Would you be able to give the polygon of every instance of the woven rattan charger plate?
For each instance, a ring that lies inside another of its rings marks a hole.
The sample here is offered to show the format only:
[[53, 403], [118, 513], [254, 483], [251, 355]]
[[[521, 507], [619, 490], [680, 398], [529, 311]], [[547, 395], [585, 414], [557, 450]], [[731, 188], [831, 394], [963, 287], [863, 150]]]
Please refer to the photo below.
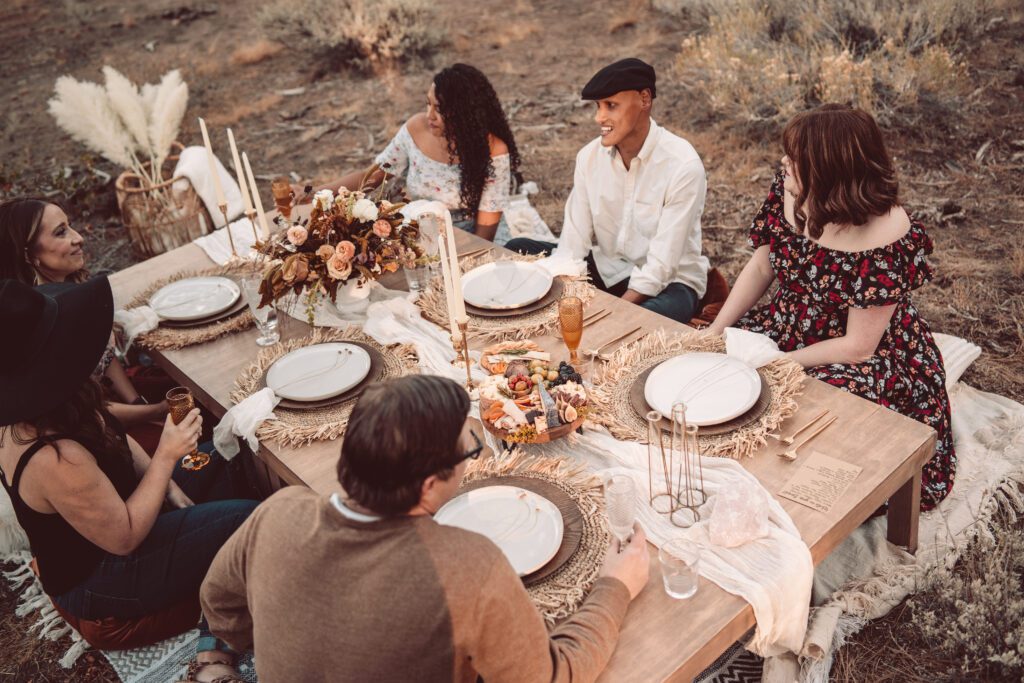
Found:
[[528, 490], [549, 500], [557, 506], [562, 516], [564, 529], [561, 545], [553, 558], [541, 568], [522, 577], [523, 584], [529, 587], [539, 584], [563, 567], [573, 556], [579, 548], [584, 533], [584, 520], [578, 505], [563, 491], [554, 485], [536, 478], [512, 475], [491, 477], [464, 484], [459, 490], [459, 494], [484, 487], [498, 485], [513, 486]]
[[[281, 398], [277, 407], [293, 410], [306, 410], [331, 406], [358, 398], [369, 385], [378, 381], [383, 376], [385, 361], [383, 355], [375, 348], [368, 344], [355, 341], [343, 341], [345, 343], [360, 347], [367, 352], [370, 358], [371, 365], [366, 377], [354, 387], [338, 395], [317, 401], [299, 401]], [[260, 387], [266, 387], [266, 379], [271, 366], [264, 371], [260, 380]], [[327, 343], [340, 343], [338, 342], [323, 342]]]
[[[700, 427], [699, 434], [709, 436], [725, 434], [732, 432], [754, 422], [760, 418], [771, 404], [772, 392], [768, 377], [759, 369], [758, 374], [761, 380], [761, 390], [756, 402], [748, 411], [737, 417], [722, 423]], [[650, 374], [660, 363], [656, 363], [639, 375], [630, 387], [629, 400], [637, 415], [646, 421], [648, 412], [652, 410], [645, 399], [645, 384]], [[671, 420], [664, 416], [660, 423], [662, 431], [670, 432], [672, 428]]]

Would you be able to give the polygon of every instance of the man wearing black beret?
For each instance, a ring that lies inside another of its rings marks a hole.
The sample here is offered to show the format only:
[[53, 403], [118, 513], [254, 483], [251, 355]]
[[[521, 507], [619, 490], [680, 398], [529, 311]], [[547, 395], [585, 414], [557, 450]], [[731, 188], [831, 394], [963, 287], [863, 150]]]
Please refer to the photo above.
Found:
[[[653, 67], [632, 57], [608, 65], [596, 73], [582, 90], [582, 99], [596, 102], [595, 121], [600, 128], [600, 135], [577, 154], [573, 190], [566, 204], [564, 222], [556, 253], [587, 260], [593, 281], [601, 288], [634, 303], [683, 323], [690, 321], [707, 286], [708, 259], [702, 255], [700, 219], [705, 202], [706, 176], [700, 157], [690, 143], [656, 124], [650, 116], [656, 92], [656, 76]], [[524, 253], [549, 253], [555, 244], [525, 239], [514, 239], [506, 247]]]

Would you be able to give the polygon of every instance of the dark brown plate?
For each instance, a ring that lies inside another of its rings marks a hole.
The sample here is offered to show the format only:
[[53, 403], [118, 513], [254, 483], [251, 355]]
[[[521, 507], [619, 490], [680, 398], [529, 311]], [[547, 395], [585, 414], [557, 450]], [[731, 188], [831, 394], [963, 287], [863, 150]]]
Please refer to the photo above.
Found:
[[557, 506], [562, 516], [564, 527], [562, 542], [554, 557], [540, 569], [521, 577], [526, 586], [536, 585], [553, 574], [569, 561], [579, 548], [584, 530], [583, 516], [577, 504], [560, 488], [546, 481], [530, 477], [518, 476], [506, 476], [504, 477], [491, 477], [468, 483], [460, 487], [460, 493], [480, 488], [499, 485], [514, 486], [531, 491], [549, 500]]
[[465, 304], [467, 312], [477, 317], [490, 318], [507, 318], [534, 312], [542, 309], [559, 299], [564, 291], [564, 283], [561, 277], [555, 277], [547, 294], [537, 301], [519, 308], [498, 310], [478, 308], [468, 303]]
[[[345, 340], [339, 341], [361, 347], [368, 352], [371, 362], [370, 370], [365, 378], [356, 386], [336, 396], [316, 401], [305, 402], [282, 398], [277, 405], [281, 408], [295, 410], [306, 410], [332, 406], [358, 397], [366, 387], [380, 379], [384, 370], [384, 359], [381, 353], [373, 347], [361, 342]], [[269, 368], [263, 372], [260, 382], [261, 387], [266, 387], [266, 378]]]
[[[699, 435], [717, 435], [729, 433], [756, 421], [763, 414], [770, 404], [772, 395], [772, 391], [767, 377], [762, 371], [758, 370], [761, 381], [761, 391], [755, 404], [745, 413], [731, 420], [719, 424], [699, 427]], [[656, 364], [639, 375], [632, 385], [629, 394], [630, 403], [638, 415], [646, 421], [648, 412], [653, 409], [647, 404], [644, 392], [645, 384], [648, 377], [658, 364]], [[661, 423], [663, 431], [671, 431], [672, 424], [669, 418], [663, 417]]]

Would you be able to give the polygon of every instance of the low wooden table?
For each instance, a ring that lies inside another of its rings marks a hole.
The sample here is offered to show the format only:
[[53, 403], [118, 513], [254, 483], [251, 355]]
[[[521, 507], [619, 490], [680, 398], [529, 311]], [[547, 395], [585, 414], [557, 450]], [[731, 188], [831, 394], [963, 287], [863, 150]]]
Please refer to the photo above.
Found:
[[[818, 438], [793, 464], [777, 456], [783, 449], [774, 441], [742, 464], [773, 494], [779, 491], [814, 448], [864, 468], [859, 476], [827, 515], [782, 498], [778, 499], [810, 548], [815, 566], [888, 500], [889, 541], [916, 551], [921, 469], [934, 452], [936, 432], [919, 422], [808, 377], [797, 413], [787, 424], [802, 424], [824, 406], [838, 417], [824, 438]], [[629, 608], [616, 651], [601, 681], [683, 681], [692, 679], [755, 624], [749, 604], [701, 578], [698, 594], [686, 601], [670, 599], [662, 588], [655, 546], [650, 546], [651, 582]], [[175, 380], [192, 389], [197, 399], [219, 417], [232, 405], [229, 396], [239, 372], [257, 355], [255, 328], [183, 350], [150, 353]], [[267, 466], [266, 476], [288, 484], [305, 485], [324, 493], [338, 490], [335, 469], [341, 441], [321, 441], [298, 449], [262, 443], [257, 457]], [[199, 247], [190, 244], [111, 275], [116, 305], [120, 307], [154, 281], [185, 269], [207, 268], [213, 265]], [[639, 326], [648, 331], [662, 329], [672, 333], [690, 328], [599, 291], [588, 310], [608, 309], [614, 313], [584, 330], [582, 347], [591, 348]], [[560, 338], [550, 334], [534, 339], [558, 361], [568, 357]], [[457, 230], [459, 252], [491, 245], [477, 237]], [[386, 282], [391, 288], [404, 287], [404, 277], [400, 274]], [[471, 348], [482, 344], [471, 336]]]

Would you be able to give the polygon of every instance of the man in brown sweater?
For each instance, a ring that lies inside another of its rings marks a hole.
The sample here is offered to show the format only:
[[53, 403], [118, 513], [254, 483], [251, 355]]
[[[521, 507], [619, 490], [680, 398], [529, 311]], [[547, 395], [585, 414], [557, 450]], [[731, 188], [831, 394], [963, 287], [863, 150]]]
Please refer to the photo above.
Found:
[[631, 541], [621, 546], [613, 541], [593, 589], [578, 612], [549, 632], [515, 572], [497, 546], [481, 535], [436, 523], [431, 516], [457, 493], [468, 459], [478, 457], [483, 448], [466, 417], [470, 405], [464, 389], [452, 381], [433, 376], [414, 376], [369, 386], [352, 413], [337, 470], [346, 495], [321, 496], [303, 487], [286, 487], [261, 504], [216, 556], [203, 585], [200, 599], [212, 632], [236, 649], [253, 649], [260, 682], [331, 681], [388, 683], [393, 681], [498, 682], [592, 681], [609, 662], [629, 602], [647, 584], [648, 558], [644, 533], [638, 526]]

